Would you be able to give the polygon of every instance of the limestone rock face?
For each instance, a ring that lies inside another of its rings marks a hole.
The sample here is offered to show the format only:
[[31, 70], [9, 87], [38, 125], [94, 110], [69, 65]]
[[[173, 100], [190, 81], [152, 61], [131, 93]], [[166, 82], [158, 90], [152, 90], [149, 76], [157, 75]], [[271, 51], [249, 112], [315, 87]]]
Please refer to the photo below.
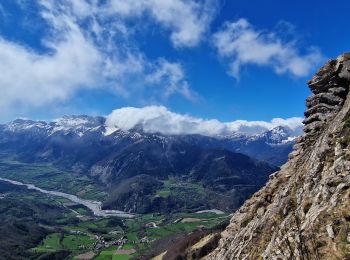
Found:
[[349, 91], [350, 79], [350, 52], [326, 63], [308, 83], [313, 95], [306, 100], [307, 108], [305, 114], [305, 133], [298, 140], [288, 162], [282, 167], [280, 171], [270, 176], [270, 180], [265, 187], [251, 197], [233, 216], [229, 225], [223, 233], [219, 245], [206, 259], [248, 259], [350, 259], [350, 144], [350, 95]]

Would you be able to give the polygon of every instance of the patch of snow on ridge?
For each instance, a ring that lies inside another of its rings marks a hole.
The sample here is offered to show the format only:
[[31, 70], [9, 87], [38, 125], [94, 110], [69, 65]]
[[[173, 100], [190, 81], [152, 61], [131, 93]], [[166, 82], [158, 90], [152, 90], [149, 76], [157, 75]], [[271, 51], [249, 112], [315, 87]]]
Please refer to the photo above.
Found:
[[104, 126], [104, 118], [100, 117], [78, 116], [64, 116], [64, 117], [53, 120], [50, 124], [52, 127], [51, 134], [53, 134], [57, 132], [71, 132], [75, 133], [81, 137], [87, 132], [89, 131], [98, 130], [99, 128]]
[[64, 116], [64, 117], [53, 120], [53, 123], [55, 123], [60, 126], [65, 127], [73, 127], [86, 124], [89, 123], [89, 119], [85, 117], [73, 116]]
[[299, 128], [294, 130], [287, 127], [279, 126], [275, 128], [265, 132], [261, 134], [255, 135], [249, 138], [247, 142], [254, 142], [258, 140], [261, 140], [270, 145], [280, 145], [289, 143], [293, 141], [299, 136], [302, 134], [302, 127]]
[[113, 127], [106, 126], [105, 129], [104, 134], [103, 132], [104, 136], [108, 136], [114, 133], [119, 130], [121, 129], [117, 127], [115, 127], [111, 126]]
[[23, 119], [17, 119], [13, 121], [6, 125], [8, 130], [14, 132], [24, 130], [37, 128], [40, 129], [48, 129], [49, 127], [47, 123], [43, 121], [35, 121]]
[[299, 137], [297, 136], [291, 136], [286, 139], [281, 142], [283, 143], [288, 143], [293, 141], [297, 138]]

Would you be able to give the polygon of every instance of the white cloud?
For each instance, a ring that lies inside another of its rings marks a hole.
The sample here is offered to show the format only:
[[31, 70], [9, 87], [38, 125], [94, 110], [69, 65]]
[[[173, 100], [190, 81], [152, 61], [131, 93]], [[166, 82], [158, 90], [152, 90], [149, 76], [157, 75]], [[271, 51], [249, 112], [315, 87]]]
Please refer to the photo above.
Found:
[[269, 122], [261, 121], [248, 121], [242, 120], [230, 122], [221, 122], [215, 119], [210, 120], [179, 114], [169, 111], [166, 107], [160, 106], [148, 106], [142, 108], [128, 107], [117, 109], [107, 116], [106, 126], [110, 128], [120, 128], [124, 130], [129, 130], [136, 127], [141, 127], [145, 132], [154, 133], [160, 133], [172, 135], [185, 134], [199, 134], [209, 136], [222, 135], [226, 135], [234, 133], [253, 135], [261, 133], [279, 126], [284, 126], [288, 128], [297, 135], [301, 134], [302, 124], [302, 118], [274, 119]]
[[283, 42], [283, 36], [276, 33], [256, 30], [246, 19], [239, 19], [238, 21], [224, 24], [224, 27], [213, 35], [213, 42], [220, 56], [228, 61], [229, 65], [229, 73], [239, 79], [240, 70], [242, 66], [251, 64], [272, 67], [276, 73], [280, 74], [287, 73], [298, 77], [307, 76], [311, 71], [323, 58], [321, 53], [315, 48], [311, 48], [305, 54], [301, 54], [295, 41]]
[[239, 120], [227, 123], [225, 123], [231, 131], [242, 133], [249, 135], [253, 135], [264, 132], [267, 130], [270, 130], [276, 127], [280, 126], [289, 128], [291, 134], [296, 136], [300, 135], [303, 127], [303, 118], [297, 117], [293, 117], [285, 119], [279, 118], [275, 118], [270, 121], [255, 121]]
[[[161, 58], [151, 61], [139, 50], [133, 39], [133, 28], [129, 28], [126, 19], [132, 18], [139, 8], [141, 13], [148, 14], [159, 23], [170, 30], [175, 46], [188, 46], [198, 43], [207, 25], [202, 19], [202, 10], [206, 4], [200, 4], [195, 1], [186, 2], [181, 0], [163, 1], [121, 1], [117, 0], [104, 2], [93, 0], [76, 0], [70, 1], [38, 0], [41, 11], [40, 15], [44, 18], [47, 23], [49, 33], [43, 36], [42, 44], [50, 52], [45, 52], [32, 49], [19, 43], [9, 41], [0, 36], [0, 83], [2, 95], [0, 97], [0, 109], [15, 110], [20, 107], [38, 107], [67, 100], [82, 89], [103, 88], [125, 97], [141, 96], [145, 97], [151, 91], [153, 100], [164, 100], [172, 95], [177, 94], [191, 100], [195, 95], [186, 80], [186, 76], [181, 64], [177, 62], [171, 62]], [[192, 23], [201, 29], [188, 27], [195, 32], [188, 38], [180, 35], [186, 35], [187, 25]], [[188, 21], [175, 22], [175, 17], [187, 17]], [[118, 5], [125, 6], [121, 9], [115, 9]], [[24, 8], [29, 7], [19, 2]]]
[[[209, 26], [216, 14], [218, 9], [218, 0], [205, 0], [201, 1], [193, 0], [112, 0], [103, 1], [93, 0], [75, 0], [71, 1], [63, 0], [61, 6], [70, 7], [70, 13], [81, 19], [83, 19], [92, 15], [104, 19], [110, 19], [121, 22], [127, 20], [141, 18], [139, 21], [141, 24], [145, 23], [145, 16], [149, 17], [163, 28], [170, 32], [170, 40], [175, 47], [192, 47], [199, 44], [209, 29]], [[41, 2], [47, 6], [53, 6], [51, 0], [41, 0]]]
[[99, 53], [84, 37], [77, 29], [66, 34], [64, 40], [55, 44], [47, 42], [52, 48], [53, 54], [47, 55], [42, 55], [37, 53], [30, 49], [15, 43], [10, 42], [0, 38], [0, 84], [1, 88], [0, 107], [24, 103], [28, 105], [40, 105], [62, 100], [68, 97], [78, 89], [83, 86], [88, 88], [94, 86], [99, 67], [101, 66], [102, 58]]
[[198, 1], [190, 0], [120, 0], [116, 0], [112, 1], [108, 1], [108, 9], [110, 13], [127, 17], [141, 16], [148, 13], [152, 18], [165, 28], [169, 29], [171, 33], [170, 37], [172, 42], [175, 47], [192, 47], [197, 45], [201, 41], [207, 30], [217, 10], [217, 0], [211, 0]]
[[163, 94], [163, 98], [167, 99], [172, 95], [178, 93], [185, 97], [189, 100], [196, 100], [196, 94], [190, 88], [188, 83], [185, 79], [185, 74], [182, 67], [180, 63], [172, 63], [164, 59], [160, 59], [154, 68], [153, 72], [146, 76], [146, 82], [153, 85], [162, 85], [164, 89]]

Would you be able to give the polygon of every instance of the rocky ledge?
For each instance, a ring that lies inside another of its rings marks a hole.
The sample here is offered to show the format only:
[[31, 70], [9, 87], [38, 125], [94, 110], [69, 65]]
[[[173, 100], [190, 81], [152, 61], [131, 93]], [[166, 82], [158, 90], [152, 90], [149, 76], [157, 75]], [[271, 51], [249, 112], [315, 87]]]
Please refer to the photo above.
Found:
[[221, 239], [218, 246], [206, 259], [255, 259], [350, 259], [350, 111], [350, 52], [326, 63], [308, 83], [313, 95], [306, 100], [307, 108], [305, 112], [305, 133], [297, 142], [288, 162], [282, 167], [280, 171], [270, 176], [270, 180], [265, 187], [255, 194], [233, 215], [229, 225], [221, 235]]
[[306, 101], [306, 105], [305, 118], [303, 122], [305, 126], [304, 131], [304, 135], [298, 139], [293, 153], [290, 154], [290, 157], [300, 153], [301, 150], [314, 142], [327, 125], [336, 115], [342, 108], [349, 92], [350, 70], [350, 53], [346, 53], [336, 58], [338, 59], [328, 61], [316, 74], [308, 83], [309, 87], [313, 93]]

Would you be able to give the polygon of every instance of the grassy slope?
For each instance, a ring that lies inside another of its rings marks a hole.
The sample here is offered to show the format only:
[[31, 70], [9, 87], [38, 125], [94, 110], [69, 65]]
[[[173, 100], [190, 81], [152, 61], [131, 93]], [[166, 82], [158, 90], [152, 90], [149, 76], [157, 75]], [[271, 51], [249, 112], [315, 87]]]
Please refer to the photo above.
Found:
[[73, 252], [80, 251], [81, 251], [82, 247], [86, 249], [91, 249], [92, 246], [94, 242], [94, 239], [86, 235], [77, 235], [58, 233], [54, 233], [49, 235], [38, 245], [38, 246], [32, 249], [33, 251], [38, 252], [49, 252], [63, 250], [68, 250]]

